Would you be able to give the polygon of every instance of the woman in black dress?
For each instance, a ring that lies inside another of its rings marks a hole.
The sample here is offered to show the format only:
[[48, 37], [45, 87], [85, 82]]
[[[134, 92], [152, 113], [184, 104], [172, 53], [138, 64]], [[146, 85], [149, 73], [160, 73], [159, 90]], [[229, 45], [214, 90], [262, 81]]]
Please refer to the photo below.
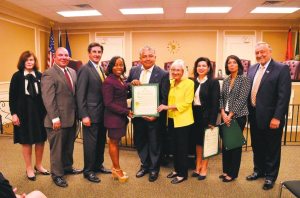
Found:
[[194, 86], [194, 90], [195, 94], [193, 104], [193, 114], [195, 122], [194, 122], [192, 134], [193, 135], [194, 145], [196, 145], [196, 168], [192, 174], [192, 177], [198, 177], [198, 180], [203, 180], [206, 178], [208, 162], [208, 159], [202, 159], [203, 148], [204, 132], [206, 128], [213, 128], [216, 126], [216, 122], [219, 110], [219, 106], [220, 88], [219, 81], [213, 78], [213, 69], [211, 63], [209, 59], [205, 57], [200, 57], [195, 61], [194, 68]]
[[[41, 96], [41, 91], [40, 82], [42, 74], [38, 70], [38, 65], [36, 56], [31, 51], [24, 51], [21, 55], [17, 66], [19, 71], [18, 71], [12, 76], [9, 93], [9, 104], [12, 117], [12, 121], [14, 126], [14, 143], [20, 143], [22, 146], [22, 151], [25, 162], [27, 179], [34, 181], [36, 178], [34, 169], [38, 172], [44, 175], [48, 175], [50, 174], [42, 165], [42, 159], [44, 148], [44, 143], [46, 140], [46, 132], [43, 123], [45, 115], [45, 110]], [[35, 149], [36, 163], [33, 170], [31, 159], [32, 151], [32, 145], [35, 144]]]

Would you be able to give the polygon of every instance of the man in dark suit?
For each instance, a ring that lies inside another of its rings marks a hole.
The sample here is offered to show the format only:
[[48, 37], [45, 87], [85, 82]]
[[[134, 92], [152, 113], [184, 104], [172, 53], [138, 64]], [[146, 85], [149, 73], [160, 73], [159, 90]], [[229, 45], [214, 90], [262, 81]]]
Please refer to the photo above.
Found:
[[249, 99], [249, 118], [251, 135], [251, 139], [253, 150], [254, 172], [245, 178], [249, 181], [255, 180], [261, 177], [265, 177], [265, 182], [262, 189], [266, 190], [273, 188], [279, 172], [281, 151], [281, 141], [285, 120], [285, 116], [288, 110], [291, 91], [291, 79], [288, 66], [282, 64], [274, 61], [271, 57], [272, 50], [269, 44], [260, 41], [256, 46], [255, 51], [257, 63], [249, 69], [248, 75], [252, 83], [252, 87]]
[[92, 182], [99, 183], [100, 179], [95, 175], [95, 172], [111, 173], [111, 171], [103, 167], [104, 157], [104, 152], [106, 137], [106, 129], [104, 126], [103, 120], [104, 108], [102, 92], [102, 84], [105, 77], [103, 69], [100, 65], [100, 60], [102, 56], [103, 51], [103, 47], [98, 43], [94, 42], [88, 45], [88, 50], [89, 62], [81, 67], [78, 72], [77, 93], [77, 100], [79, 117], [82, 121], [83, 127], [83, 136], [84, 158], [84, 178]]
[[[161, 114], [160, 117], [148, 117], [150, 116], [137, 117], [133, 119], [134, 131], [134, 142], [138, 152], [141, 162], [141, 167], [136, 176], [137, 178], [141, 177], [150, 172], [149, 177], [149, 181], [151, 182], [155, 181], [158, 177], [159, 169], [159, 162], [161, 150], [161, 137], [160, 130], [162, 126], [166, 124], [166, 120]], [[158, 66], [155, 65], [156, 57], [155, 50], [148, 46], [146, 46], [140, 50], [140, 61], [143, 66], [137, 66], [131, 68], [129, 76], [126, 82], [131, 82], [132, 85], [136, 85], [152, 83], [159, 83], [159, 105], [163, 104], [167, 105], [169, 88], [170, 86], [169, 78], [169, 74]]]
[[68, 52], [65, 48], [60, 47], [56, 51], [54, 57], [54, 65], [43, 73], [41, 81], [41, 89], [43, 101], [47, 112], [44, 123], [47, 133], [48, 140], [50, 145], [50, 151], [51, 173], [53, 181], [57, 186], [64, 187], [68, 186], [67, 182], [63, 179], [64, 174], [80, 174], [82, 171], [73, 168], [73, 153], [75, 137], [75, 114], [76, 110], [75, 91], [77, 77], [76, 76], [76, 72], [72, 69], [67, 67], [70, 58]]

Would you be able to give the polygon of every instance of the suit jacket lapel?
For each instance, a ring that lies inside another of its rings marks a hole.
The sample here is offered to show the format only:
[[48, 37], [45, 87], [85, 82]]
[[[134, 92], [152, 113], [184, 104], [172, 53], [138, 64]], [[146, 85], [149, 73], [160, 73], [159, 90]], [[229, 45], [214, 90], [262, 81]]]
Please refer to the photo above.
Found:
[[255, 75], [258, 69], [260, 64], [256, 64], [255, 66], [254, 64], [254, 68], [253, 71], [249, 77], [252, 83], [253, 83]]
[[269, 78], [273, 69], [273, 61], [272, 58], [268, 66], [269, 67], [267, 67], [265, 72], [259, 85], [258, 91], [259, 93], [260, 88], [267, 78]]
[[91, 70], [94, 77], [101, 83], [102, 83], [101, 79], [98, 72], [92, 62], [89, 60], [88, 65]]
[[72, 92], [73, 90], [73, 95], [75, 95], [76, 85], [76, 72], [75, 74], [72, 69], [72, 71], [70, 70], [68, 70], [70, 74], [73, 84], [73, 87]]
[[[56, 71], [57, 71], [59, 79], [63, 82], [64, 82], [65, 86], [69, 88], [68, 89], [71, 93], [71, 90], [70, 90], [65, 76], [63, 72], [59, 67], [58, 65], [54, 64], [54, 66], [53, 66]], [[74, 88], [74, 81], [73, 83], [73, 90]]]
[[137, 66], [135, 73], [133, 75], [133, 79], [138, 79], [139, 80], [141, 74], [142, 68], [141, 66]]
[[156, 78], [158, 74], [158, 70], [156, 66], [157, 65], [154, 65], [153, 70], [152, 70], [150, 78], [149, 83], [153, 83], [156, 81], [154, 81]]

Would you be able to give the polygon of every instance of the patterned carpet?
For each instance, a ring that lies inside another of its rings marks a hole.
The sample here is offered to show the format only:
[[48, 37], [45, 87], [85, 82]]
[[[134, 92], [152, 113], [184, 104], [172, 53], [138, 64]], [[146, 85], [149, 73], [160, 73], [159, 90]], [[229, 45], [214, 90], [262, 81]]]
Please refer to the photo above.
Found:
[[[170, 184], [170, 180], [165, 177], [172, 169], [171, 167], [162, 167], [160, 172], [159, 179], [153, 183], [148, 182], [148, 176], [138, 179], [134, 176], [139, 167], [139, 161], [136, 151], [124, 150], [121, 151], [121, 166], [128, 174], [130, 178], [127, 183], [122, 183], [112, 180], [111, 175], [98, 175], [102, 180], [100, 184], [91, 183], [84, 179], [82, 175], [66, 176], [69, 187], [65, 188], [59, 188], [54, 184], [49, 176], [37, 175], [37, 180], [34, 182], [28, 180], [25, 175], [25, 170], [20, 145], [14, 145], [11, 136], [6, 136], [0, 135], [0, 170], [10, 182], [13, 186], [18, 188], [18, 192], [29, 192], [37, 189], [43, 192], [48, 198], [61, 198], [74, 197], [78, 198], [115, 197], [144, 197], [237, 197], [241, 198], [248, 197], [279, 197], [280, 182], [287, 180], [300, 179], [300, 146], [286, 146], [282, 147], [282, 160], [280, 173], [275, 187], [269, 191], [262, 191], [263, 179], [251, 182], [246, 181], [245, 177], [252, 172], [252, 151], [244, 151], [242, 155], [242, 161], [239, 178], [235, 181], [230, 183], [222, 183], [218, 177], [221, 172], [221, 155], [213, 157], [209, 162], [209, 169], [207, 179], [203, 181], [199, 181], [193, 178], [189, 177], [187, 181], [177, 185]], [[79, 168], [83, 167], [83, 151], [81, 142], [75, 143], [74, 160], [74, 167]], [[44, 166], [49, 169], [49, 144], [46, 142], [44, 158]], [[105, 166], [109, 168], [112, 165], [106, 148], [105, 157]], [[282, 197], [293, 197], [285, 189]]]

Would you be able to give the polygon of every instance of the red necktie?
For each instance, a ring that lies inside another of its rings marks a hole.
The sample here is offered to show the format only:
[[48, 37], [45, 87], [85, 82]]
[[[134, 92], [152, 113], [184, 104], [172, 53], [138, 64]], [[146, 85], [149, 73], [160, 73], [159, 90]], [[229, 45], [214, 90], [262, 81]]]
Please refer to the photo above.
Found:
[[66, 78], [67, 83], [71, 91], [73, 91], [73, 89], [70, 77], [69, 76], [66, 69], [64, 69], [64, 73]]

